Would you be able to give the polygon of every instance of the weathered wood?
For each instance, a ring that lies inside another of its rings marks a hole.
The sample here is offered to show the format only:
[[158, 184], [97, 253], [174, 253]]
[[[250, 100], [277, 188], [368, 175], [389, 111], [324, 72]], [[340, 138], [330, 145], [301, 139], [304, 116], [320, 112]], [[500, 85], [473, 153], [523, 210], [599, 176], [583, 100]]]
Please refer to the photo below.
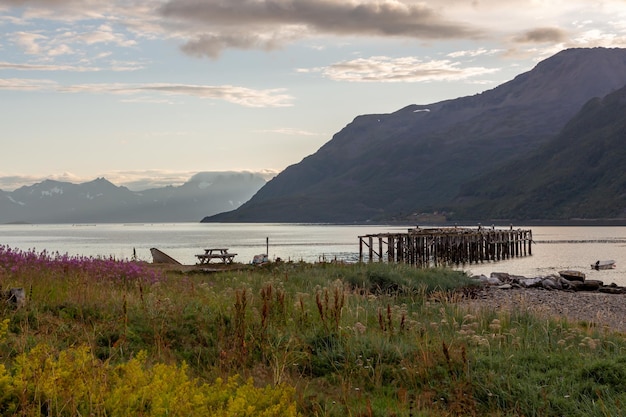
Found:
[[[531, 255], [532, 232], [528, 230], [514, 230], [512, 226], [508, 229], [484, 228], [480, 226], [476, 228], [420, 228], [408, 229], [407, 233], [386, 233], [371, 235], [359, 236], [359, 261], [364, 262], [364, 246], [368, 247], [368, 262], [406, 263], [420, 267], [469, 264], [488, 261], [497, 261], [522, 256]], [[378, 239], [378, 250], [374, 250], [374, 239]]]
[[362, 263], [363, 261], [363, 239], [359, 239], [359, 263]]
[[229, 264], [233, 262], [234, 258], [237, 254], [235, 253], [229, 253], [227, 254], [200, 254], [194, 255], [198, 258], [199, 264], [207, 264], [211, 262], [211, 260], [215, 259], [219, 260], [223, 263], [227, 263]]
[[199, 254], [195, 255], [198, 260], [200, 265], [211, 263], [211, 260], [216, 259], [220, 260], [223, 263], [228, 264], [232, 263], [234, 258], [237, 254], [228, 252], [228, 248], [209, 248], [205, 250], [205, 254]]
[[390, 235], [389, 234], [387, 244], [388, 242], [388, 257], [387, 261], [390, 262], [394, 262], [395, 256], [395, 244], [394, 239], [395, 241], [395, 235]]
[[153, 263], [164, 263], [169, 264], [182, 265], [180, 262], [165, 253], [160, 250], [156, 248], [152, 248], [150, 249], [153, 259]]

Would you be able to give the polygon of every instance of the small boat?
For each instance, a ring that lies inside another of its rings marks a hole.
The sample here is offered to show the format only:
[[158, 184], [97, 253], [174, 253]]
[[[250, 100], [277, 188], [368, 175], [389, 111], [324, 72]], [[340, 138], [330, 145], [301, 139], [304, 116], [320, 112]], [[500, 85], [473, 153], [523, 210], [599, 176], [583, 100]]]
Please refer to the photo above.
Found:
[[163, 252], [156, 248], [152, 248], [150, 249], [153, 259], [153, 263], [157, 264], [160, 263], [182, 265], [180, 262]]
[[597, 270], [602, 270], [613, 269], [617, 266], [614, 260], [607, 260], [601, 261], [599, 260], [595, 262], [597, 263], [591, 264], [591, 268]]

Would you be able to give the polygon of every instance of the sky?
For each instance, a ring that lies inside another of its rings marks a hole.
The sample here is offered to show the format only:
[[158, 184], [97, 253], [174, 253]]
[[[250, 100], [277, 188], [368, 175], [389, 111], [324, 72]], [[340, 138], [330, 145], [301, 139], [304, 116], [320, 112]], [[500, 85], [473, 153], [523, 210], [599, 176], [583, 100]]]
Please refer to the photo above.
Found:
[[469, 0], [26, 0], [0, 0], [0, 190], [9, 191], [47, 179], [80, 183], [101, 177], [134, 190], [170, 185], [180, 185], [196, 173], [211, 171], [243, 171], [261, 173], [268, 179], [316, 151], [358, 115], [390, 113], [412, 104], [428, 104], [489, 90], [533, 68], [539, 62], [564, 49], [578, 47], [626, 47], [626, 0]]

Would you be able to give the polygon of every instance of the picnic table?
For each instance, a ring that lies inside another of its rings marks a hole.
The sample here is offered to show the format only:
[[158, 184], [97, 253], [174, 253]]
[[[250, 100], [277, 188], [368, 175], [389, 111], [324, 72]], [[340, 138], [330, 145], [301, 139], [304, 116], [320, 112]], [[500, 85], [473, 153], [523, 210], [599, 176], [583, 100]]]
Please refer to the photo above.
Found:
[[228, 248], [208, 248], [204, 249], [205, 253], [195, 255], [198, 259], [201, 265], [212, 263], [210, 262], [215, 259], [225, 264], [231, 264], [234, 258], [237, 254], [228, 252]]

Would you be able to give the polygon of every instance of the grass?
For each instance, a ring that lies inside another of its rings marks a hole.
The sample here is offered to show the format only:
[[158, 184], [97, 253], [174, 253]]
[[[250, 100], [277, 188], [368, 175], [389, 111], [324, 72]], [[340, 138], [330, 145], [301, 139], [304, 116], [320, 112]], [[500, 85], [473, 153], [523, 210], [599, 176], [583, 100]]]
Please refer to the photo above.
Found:
[[[0, 351], [7, 381], [17, 381], [21, 364], [40, 361], [42, 355], [59, 368], [77, 366], [66, 357], [83, 358], [82, 367], [92, 381], [104, 373], [111, 382], [121, 373], [142, 375], [142, 381], [165, 391], [183, 383], [201, 390], [195, 398], [239, 399], [241, 404], [283, 407], [273, 415], [293, 415], [330, 416], [445, 416], [453, 415], [530, 416], [619, 416], [626, 399], [626, 342], [622, 335], [575, 323], [536, 317], [525, 309], [511, 313], [490, 309], [471, 311], [458, 302], [473, 284], [463, 273], [446, 269], [419, 270], [403, 265], [371, 264], [273, 264], [268, 267], [207, 274], [166, 272], [146, 264], [85, 258], [73, 259], [56, 255], [15, 252], [0, 246], [0, 283], [3, 289], [25, 287], [28, 301], [18, 308], [11, 302], [0, 303], [0, 322], [8, 320]], [[17, 394], [0, 399], [1, 415], [27, 415], [29, 401], [51, 401], [41, 393], [21, 400]], [[130, 404], [122, 388], [99, 383], [122, 400], [115, 404]], [[143, 407], [157, 416], [156, 398], [143, 399]], [[73, 415], [65, 411], [79, 408], [48, 407], [50, 415]], [[126, 415], [108, 402], [102, 415]], [[217, 383], [240, 377], [237, 387]], [[116, 382], [122, 384], [140, 380], [130, 377]], [[251, 378], [257, 391], [244, 383]]]

